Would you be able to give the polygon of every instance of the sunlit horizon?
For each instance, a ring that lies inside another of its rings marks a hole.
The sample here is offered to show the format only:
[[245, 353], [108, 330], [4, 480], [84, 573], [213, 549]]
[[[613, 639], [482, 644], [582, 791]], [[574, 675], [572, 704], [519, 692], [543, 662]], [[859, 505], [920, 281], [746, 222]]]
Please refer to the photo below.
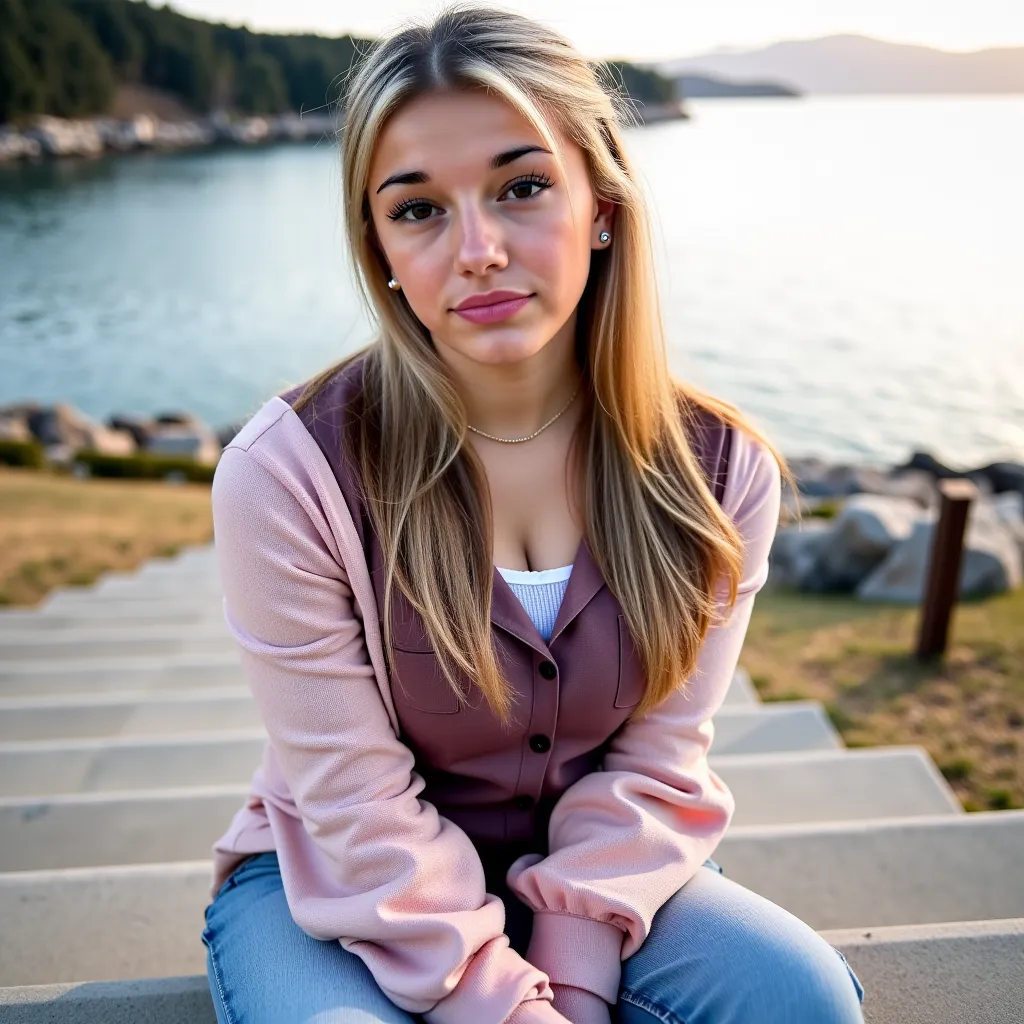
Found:
[[[974, 0], [966, 17], [960, 0], [779, 0], [767, 5], [761, 0], [720, 0], [713, 5], [693, 0], [679, 0], [669, 9], [659, 0], [632, 0], [628, 19], [623, 18], [621, 5], [602, 0], [521, 0], [497, 5], [536, 17], [567, 35], [578, 46], [596, 57], [620, 57], [652, 61], [685, 57], [717, 50], [750, 50], [779, 42], [842, 34], [863, 35], [891, 43], [917, 45], [956, 52], [967, 52], [994, 47], [1024, 46], [1024, 4], [1018, 0]], [[314, 32], [325, 35], [353, 34], [370, 38], [383, 35], [411, 16], [422, 16], [442, 5], [405, 0], [382, 0], [364, 7], [340, 5], [334, 0], [293, 0], [285, 6], [277, 0], [171, 0], [165, 5], [189, 15], [266, 32]]]

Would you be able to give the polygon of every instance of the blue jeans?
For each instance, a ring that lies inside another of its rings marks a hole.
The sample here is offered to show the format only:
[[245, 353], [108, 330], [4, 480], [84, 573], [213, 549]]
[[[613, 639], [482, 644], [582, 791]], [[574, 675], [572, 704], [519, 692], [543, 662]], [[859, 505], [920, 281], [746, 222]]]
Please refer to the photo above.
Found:
[[[843, 956], [800, 919], [724, 876], [720, 867], [711, 860], [655, 914], [649, 935], [640, 949], [623, 963], [619, 999], [611, 1017], [622, 1024], [862, 1024], [863, 987]], [[208, 977], [219, 1024], [419, 1024], [423, 1018], [400, 1009], [386, 997], [361, 959], [336, 942], [313, 939], [294, 923], [287, 905], [276, 853], [264, 853], [246, 859], [225, 882], [208, 908], [202, 938], [207, 948]], [[503, 867], [488, 877], [487, 891], [500, 895], [506, 907], [506, 930], [513, 948], [524, 955], [532, 926], [532, 911], [504, 886]]]

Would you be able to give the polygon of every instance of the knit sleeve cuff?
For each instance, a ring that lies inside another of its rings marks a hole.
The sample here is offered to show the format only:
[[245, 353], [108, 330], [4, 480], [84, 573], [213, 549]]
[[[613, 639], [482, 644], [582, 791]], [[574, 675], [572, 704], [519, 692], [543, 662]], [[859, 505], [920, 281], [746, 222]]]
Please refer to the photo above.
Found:
[[566, 1024], [566, 1018], [554, 1008], [553, 1004], [549, 999], [539, 998], [520, 1003], [507, 1020], [507, 1024]]
[[613, 924], [560, 913], [538, 911], [534, 913], [532, 937], [526, 954], [526, 960], [547, 974], [552, 984], [570, 985], [593, 992], [611, 1005], [617, 1004], [621, 974], [621, 949], [624, 932]]

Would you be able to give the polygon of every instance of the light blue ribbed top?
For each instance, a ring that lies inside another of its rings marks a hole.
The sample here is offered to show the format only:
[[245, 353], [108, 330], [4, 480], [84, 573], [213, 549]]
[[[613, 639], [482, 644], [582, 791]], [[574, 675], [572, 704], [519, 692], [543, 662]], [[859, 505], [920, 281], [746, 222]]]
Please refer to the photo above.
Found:
[[545, 642], [550, 638], [572, 569], [571, 565], [538, 571], [525, 571], [496, 567], [524, 607]]

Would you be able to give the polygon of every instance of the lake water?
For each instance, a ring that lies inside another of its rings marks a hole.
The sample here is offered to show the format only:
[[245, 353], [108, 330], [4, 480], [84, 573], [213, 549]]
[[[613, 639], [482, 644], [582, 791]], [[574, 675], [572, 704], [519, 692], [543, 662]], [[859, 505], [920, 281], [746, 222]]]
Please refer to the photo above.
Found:
[[[768, 430], [789, 456], [811, 454], [878, 464], [903, 460], [918, 446], [961, 466], [1024, 454], [1024, 99], [989, 97], [694, 101], [693, 118], [630, 132], [628, 141], [653, 201], [660, 288], [674, 371], [737, 403]], [[302, 380], [370, 337], [342, 247], [337, 151], [322, 145], [155, 155], [0, 168], [0, 404], [19, 400], [70, 401], [92, 416], [188, 409], [217, 426], [243, 419], [276, 391]]]

